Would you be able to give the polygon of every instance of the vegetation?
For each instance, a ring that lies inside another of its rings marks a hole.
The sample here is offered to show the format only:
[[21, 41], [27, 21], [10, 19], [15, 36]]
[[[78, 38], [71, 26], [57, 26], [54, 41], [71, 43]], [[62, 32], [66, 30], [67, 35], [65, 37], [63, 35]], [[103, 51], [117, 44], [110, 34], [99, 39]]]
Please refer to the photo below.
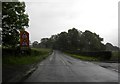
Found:
[[53, 51], [50, 49], [35, 49], [35, 48], [31, 50], [31, 55], [21, 56], [11, 56], [11, 53], [10, 56], [6, 56], [8, 57], [4, 56], [3, 59], [3, 64], [6, 65], [23, 65], [36, 63], [41, 61], [47, 57], [48, 55], [49, 57], [49, 54]]
[[49, 38], [43, 38], [41, 39], [41, 43], [39, 43], [35, 41], [33, 44], [33, 46], [38, 47], [52, 48], [55, 49], [63, 51], [69, 50], [70, 51], [76, 50], [85, 51], [98, 51], [105, 50], [105, 45], [102, 43], [103, 39], [104, 38], [98, 37], [100, 36], [95, 33], [91, 33], [93, 32], [87, 30], [84, 32], [78, 30], [74, 28], [71, 29], [69, 29], [68, 32], [61, 32], [60, 34], [54, 35], [53, 35]]
[[[0, 47], [2, 43], [2, 20], [0, 19]], [[0, 18], [3, 18], [2, 17], [2, 2], [0, 2]]]
[[[107, 53], [106, 55], [108, 55], [108, 56], [105, 56], [105, 54], [103, 54], [103, 56], [101, 55], [101, 56], [99, 55], [99, 56], [96, 55], [96, 56], [88, 55], [88, 56], [86, 55], [75, 54], [75, 53], [73, 54], [73, 53], [69, 53], [68, 52], [67, 53], [65, 52], [65, 54], [69, 55], [70, 56], [78, 59], [80, 59], [85, 61], [107, 61], [107, 62], [119, 62], [118, 58], [119, 59], [119, 56], [120, 56], [120, 51], [118, 52], [118, 51], [115, 51], [111, 53], [111, 56], [109, 56]], [[99, 52], [98, 53], [99, 53]], [[106, 57], [107, 57], [107, 58]], [[109, 57], [109, 58], [108, 58]]]
[[[111, 59], [112, 55], [113, 54], [109, 51], [105, 51], [93, 52], [84, 52], [76, 51], [72, 52], [68, 51], [70, 52], [66, 52], [69, 53], [76, 57], [75, 55], [80, 56], [81, 59], [85, 57], [85, 59], [88, 58], [89, 60], [89, 57], [92, 62], [94, 59], [98, 59], [100, 61], [107, 61]], [[91, 60], [92, 57], [93, 60]], [[77, 58], [79, 58], [78, 56]]]
[[[50, 49], [55, 49], [60, 50], [65, 52], [69, 51], [70, 52], [76, 51], [83, 52], [99, 52], [107, 50], [109, 51], [114, 50], [119, 50], [119, 48], [114, 46], [111, 45], [113, 44], [108, 43], [105, 45], [102, 43], [103, 39], [99, 35], [88, 30], [87, 30], [83, 32], [74, 28], [70, 29], [66, 32], [62, 32], [56, 35], [53, 35], [49, 38], [42, 38], [40, 43], [36, 42], [38, 41], [33, 42], [33, 47], [35, 48], [30, 49], [25, 53], [28, 53], [23, 55], [20, 49], [20, 48], [17, 47], [17, 44], [19, 44], [20, 38], [20, 30], [23, 30], [29, 26], [28, 24], [29, 20], [28, 16], [29, 15], [25, 14], [25, 4], [24, 2], [20, 2], [17, 0], [16, 1], [18, 2], [10, 2], [12, 3], [7, 2], [3, 2], [2, 5], [2, 32], [1, 34], [1, 29], [0, 32], [0, 36], [2, 34], [2, 38], [3, 58], [3, 63], [10, 64], [28, 64], [36, 62], [43, 59], [47, 56], [50, 51], [51, 53]], [[92, 59], [96, 60], [97, 59], [93, 57], [83, 56], [79, 54], [75, 55], [72, 56], [83, 59], [87, 59], [86, 58], [91, 60]], [[48, 49], [35, 49], [37, 48], [50, 48]], [[115, 52], [113, 55], [113, 58], [117, 57], [116, 56]], [[72, 53], [75, 54], [77, 53]], [[0, 38], [1, 40], [1, 37]]]
[[89, 57], [87, 56], [78, 55], [74, 54], [71, 54], [65, 53], [72, 57], [80, 59], [86, 61], [99, 61], [100, 59], [96, 57], [90, 56]]
[[84, 59], [84, 58], [88, 60], [88, 59], [91, 60], [110, 60], [114, 58], [115, 59], [117, 59], [117, 55], [116, 57], [115, 52], [113, 55], [113, 51], [118, 51], [119, 49], [118, 47], [111, 45], [113, 44], [108, 43], [104, 44], [102, 43], [103, 39], [104, 38], [102, 38], [97, 34], [87, 30], [84, 32], [78, 30], [74, 28], [70, 29], [69, 28], [68, 32], [62, 32], [56, 35], [53, 35], [49, 38], [43, 38], [41, 39], [41, 43], [39, 43], [36, 41], [33, 42], [33, 47], [37, 47], [48, 48], [56, 49], [62, 51], [72, 54], [74, 55], [72, 56], [79, 58]]
[[110, 60], [113, 61], [119, 61], [120, 55], [120, 51], [113, 51], [112, 54], [112, 56]]
[[[51, 49], [39, 49], [31, 48], [33, 49], [29, 48], [28, 50], [24, 50], [24, 51], [19, 48], [21, 47], [17, 45], [20, 44], [20, 31], [23, 30], [29, 26], [28, 24], [29, 20], [28, 16], [25, 12], [25, 4], [24, 2], [20, 2], [17, 0], [16, 1], [18, 2], [2, 2], [2, 33], [1, 33], [1, 29], [0, 32], [1, 35], [2, 34], [2, 50], [3, 54], [2, 52], [3, 60], [3, 64], [10, 65], [19, 65], [30, 64], [35, 63], [44, 59], [50, 54], [51, 51], [52, 53]], [[15, 0], [11, 0], [13, 1]]]
[[29, 15], [25, 14], [25, 3], [23, 2], [19, 2], [19, 1], [17, 2], [2, 2], [2, 40], [3, 44], [1, 44], [5, 47], [16, 47], [19, 42], [19, 36], [20, 30], [25, 29], [25, 27], [28, 27], [28, 23], [29, 21], [28, 16]]

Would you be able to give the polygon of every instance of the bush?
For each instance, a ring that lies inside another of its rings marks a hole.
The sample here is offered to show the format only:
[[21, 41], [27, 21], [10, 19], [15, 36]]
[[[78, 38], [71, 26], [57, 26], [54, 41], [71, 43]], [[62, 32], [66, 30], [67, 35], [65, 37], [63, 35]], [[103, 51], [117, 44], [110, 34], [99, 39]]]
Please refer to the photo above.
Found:
[[96, 51], [86, 52], [82, 52], [78, 50], [76, 51], [67, 51], [68, 53], [80, 55], [85, 56], [89, 56], [87, 57], [91, 56], [89, 57], [94, 57], [98, 58], [103, 61], [107, 60], [111, 60], [110, 59], [112, 55], [112, 52], [110, 51]]
[[2, 48], [2, 56], [20, 56], [27, 55], [31, 55], [31, 49], [29, 48], [26, 50], [20, 50], [20, 47], [15, 47], [17, 48]]
[[12, 48], [2, 48], [2, 56], [6, 56], [15, 55], [15, 52], [16, 50]]

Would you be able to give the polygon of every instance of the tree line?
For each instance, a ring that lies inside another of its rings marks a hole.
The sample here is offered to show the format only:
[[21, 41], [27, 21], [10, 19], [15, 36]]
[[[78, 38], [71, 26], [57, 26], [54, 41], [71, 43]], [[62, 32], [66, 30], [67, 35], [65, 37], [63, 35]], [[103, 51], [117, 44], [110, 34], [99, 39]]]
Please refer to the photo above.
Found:
[[88, 30], [87, 30], [84, 32], [81, 31], [76, 29], [77, 28], [71, 28], [73, 29], [69, 29], [68, 32], [62, 32], [56, 35], [53, 35], [49, 38], [42, 38], [40, 43], [36, 42], [38, 41], [33, 42], [33, 47], [39, 47], [46, 48], [50, 48], [64, 51], [68, 50], [71, 51], [75, 50], [86, 51], [103, 51], [107, 48], [106, 47], [103, 43], [102, 44], [103, 38], [102, 39], [99, 35]]

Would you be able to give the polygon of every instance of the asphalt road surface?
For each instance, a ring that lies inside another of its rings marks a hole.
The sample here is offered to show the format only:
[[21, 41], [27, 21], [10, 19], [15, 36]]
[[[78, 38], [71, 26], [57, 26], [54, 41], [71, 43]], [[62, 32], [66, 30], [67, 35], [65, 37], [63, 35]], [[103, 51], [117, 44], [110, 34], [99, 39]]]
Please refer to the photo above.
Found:
[[76, 59], [66, 55], [59, 51], [54, 51], [50, 56], [39, 64], [37, 70], [32, 73], [24, 82], [117, 82], [118, 80], [118, 73], [104, 68], [90, 62], [84, 61], [82, 61], [78, 59]]

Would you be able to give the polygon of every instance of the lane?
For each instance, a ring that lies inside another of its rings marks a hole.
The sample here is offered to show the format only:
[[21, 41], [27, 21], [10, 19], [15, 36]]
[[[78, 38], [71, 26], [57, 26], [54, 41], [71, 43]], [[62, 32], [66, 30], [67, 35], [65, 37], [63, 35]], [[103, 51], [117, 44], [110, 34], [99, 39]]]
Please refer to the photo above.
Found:
[[63, 58], [66, 62], [72, 71], [76, 73], [76, 75], [77, 73], [80, 79], [82, 77], [86, 79], [85, 82], [87, 81], [87, 82], [91, 81], [92, 82], [113, 82], [118, 81], [118, 73], [115, 72], [99, 66], [90, 62], [82, 61], [78, 60], [80, 59], [75, 59], [62, 53], [60, 54], [62, 54], [61, 57], [63, 57]]
[[38, 69], [29, 77], [24, 81], [27, 82], [117, 82], [118, 80], [118, 74], [116, 72], [108, 70], [92, 63], [79, 60], [80, 59], [76, 59], [66, 55], [59, 51], [54, 51], [48, 58], [43, 61], [38, 65]]

